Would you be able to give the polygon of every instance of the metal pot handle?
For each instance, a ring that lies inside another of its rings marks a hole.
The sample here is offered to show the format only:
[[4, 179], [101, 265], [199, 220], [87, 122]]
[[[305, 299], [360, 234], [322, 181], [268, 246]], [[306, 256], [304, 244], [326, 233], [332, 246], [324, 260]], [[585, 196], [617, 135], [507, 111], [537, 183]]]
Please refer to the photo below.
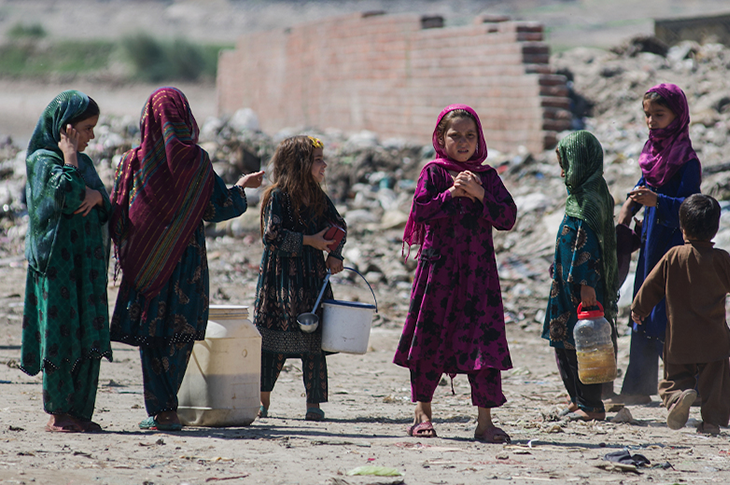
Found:
[[373, 299], [375, 303], [375, 313], [378, 313], [377, 305], [377, 301], [373, 290], [371, 286], [364, 276], [355, 269], [350, 267], [344, 267], [344, 269], [352, 271], [359, 275], [365, 282], [370, 290], [373, 297]]

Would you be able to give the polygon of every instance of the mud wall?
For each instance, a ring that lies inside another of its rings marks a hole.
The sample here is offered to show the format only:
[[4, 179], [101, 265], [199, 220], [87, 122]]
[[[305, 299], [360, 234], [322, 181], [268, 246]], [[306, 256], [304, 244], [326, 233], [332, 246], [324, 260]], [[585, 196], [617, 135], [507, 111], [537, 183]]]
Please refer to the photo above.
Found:
[[730, 47], [730, 14], [723, 15], [672, 19], [659, 19], [655, 20], [655, 35], [670, 46], [684, 40], [692, 40], [702, 44], [707, 43], [721, 43]]
[[569, 101], [565, 77], [553, 74], [549, 65], [549, 48], [543, 41], [542, 24], [481, 17], [471, 25], [444, 28], [440, 18], [413, 15], [352, 14], [279, 30], [244, 35], [238, 41], [235, 49], [221, 53], [217, 79], [219, 115], [231, 114], [244, 106], [257, 112], [263, 130], [269, 132], [295, 126], [332, 127], [347, 131], [371, 130], [384, 138], [399, 137], [428, 143], [439, 111], [450, 103], [466, 103], [475, 108], [481, 117], [489, 145], [503, 151], [513, 150], [520, 144], [535, 152], [554, 146], [557, 132], [570, 126]]

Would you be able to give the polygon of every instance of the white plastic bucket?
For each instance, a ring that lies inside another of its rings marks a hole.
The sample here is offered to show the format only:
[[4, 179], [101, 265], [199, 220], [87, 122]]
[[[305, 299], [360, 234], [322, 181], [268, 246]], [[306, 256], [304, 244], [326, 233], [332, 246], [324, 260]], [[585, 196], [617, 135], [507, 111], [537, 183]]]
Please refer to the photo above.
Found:
[[361, 303], [331, 300], [325, 300], [323, 303], [322, 350], [330, 352], [340, 352], [356, 354], [366, 354], [368, 346], [373, 313], [375, 309], [374, 305]]
[[210, 426], [214, 427], [235, 426], [247, 426], [255, 420], [260, 404], [260, 379], [261, 337], [257, 329], [248, 319], [248, 307], [232, 305], [210, 305], [209, 318], [205, 340], [195, 342], [185, 375], [178, 394], [178, 415], [182, 424], [192, 426]]
[[[339, 352], [355, 354], [363, 354], [367, 352], [372, 321], [374, 312], [377, 313], [377, 300], [374, 305], [366, 303], [334, 300], [325, 300], [322, 304], [323, 308], [322, 327], [322, 350], [329, 352]], [[347, 269], [355, 272], [363, 278], [371, 291], [375, 300], [374, 292], [363, 276], [354, 269], [345, 267]]]

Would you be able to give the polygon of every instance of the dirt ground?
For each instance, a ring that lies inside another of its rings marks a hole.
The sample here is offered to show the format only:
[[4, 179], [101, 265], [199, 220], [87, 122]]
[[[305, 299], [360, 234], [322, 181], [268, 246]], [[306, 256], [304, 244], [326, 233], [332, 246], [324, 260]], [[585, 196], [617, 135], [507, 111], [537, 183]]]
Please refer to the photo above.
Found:
[[[180, 432], [141, 431], [136, 424], [145, 418], [140, 363], [136, 348], [114, 344], [114, 362], [103, 362], [94, 419], [104, 427], [104, 434], [56, 434], [43, 431], [47, 417], [42, 409], [41, 376], [29, 377], [17, 368], [20, 352], [25, 264], [17, 252], [0, 258], [0, 484], [196, 484], [213, 483], [250, 484], [414, 484], [661, 483], [730, 483], [730, 445], [725, 428], [719, 438], [697, 435], [693, 426], [699, 422], [699, 408], [692, 408], [688, 426], [675, 432], [665, 426], [666, 412], [656, 399], [648, 406], [629, 406], [632, 423], [558, 421], [553, 417], [567, 399], [551, 351], [539, 334], [539, 324], [521, 322], [508, 324], [507, 331], [515, 368], [503, 374], [503, 388], [509, 402], [494, 411], [495, 421], [513, 437], [510, 445], [490, 445], [473, 442], [476, 410], [471, 406], [467, 378], [456, 376], [453, 395], [446, 379], [434, 397], [434, 424], [440, 437], [431, 439], [410, 438], [405, 434], [415, 406], [410, 402], [408, 372], [391, 363], [408, 298], [374, 284], [381, 311], [371, 334], [369, 351], [363, 355], [341, 354], [328, 357], [330, 401], [323, 405], [328, 420], [316, 423], [304, 421], [304, 401], [299, 360], [289, 361], [273, 393], [269, 417], [240, 428], [185, 428]], [[260, 248], [257, 238], [222, 238], [208, 239], [212, 303], [252, 305]], [[652, 465], [634, 470], [616, 468], [603, 458], [605, 454], [625, 448], [648, 458]], [[366, 465], [395, 468], [403, 477], [347, 476], [347, 471]], [[343, 281], [334, 285], [337, 299], [366, 301], [367, 290]], [[619, 367], [625, 369], [627, 363], [628, 337], [620, 338]], [[110, 302], [114, 301], [116, 289], [110, 284]]]
[[[453, 395], [447, 378], [434, 395], [434, 425], [440, 437], [420, 440], [405, 435], [413, 416], [408, 371], [391, 363], [408, 303], [408, 292], [373, 283], [381, 312], [371, 333], [369, 351], [363, 355], [338, 354], [328, 358], [330, 402], [323, 405], [328, 420], [318, 423], [306, 422], [300, 362], [289, 361], [273, 393], [269, 417], [240, 428], [185, 428], [180, 432], [141, 431], [136, 424], [145, 417], [138, 349], [114, 343], [114, 362], [103, 361], [94, 419], [106, 430], [100, 434], [56, 434], [43, 431], [48, 417], [42, 410], [41, 376], [29, 377], [17, 368], [20, 353], [25, 271], [22, 243], [0, 239], [0, 484], [102, 484], [106, 485], [297, 484], [347, 485], [405, 483], [410, 485], [473, 484], [687, 484], [730, 483], [730, 444], [726, 427], [718, 438], [696, 434], [700, 408], [692, 408], [688, 425], [674, 432], [665, 425], [666, 412], [655, 395], [650, 406], [628, 406], [632, 422], [611, 423], [617, 412], [608, 412], [608, 421], [588, 423], [560, 421], [556, 416], [567, 400], [550, 347], [539, 335], [540, 325], [532, 321], [510, 321], [507, 331], [514, 369], [503, 373], [503, 388], [509, 402], [494, 411], [495, 422], [513, 437], [510, 445], [490, 445], [473, 442], [476, 410], [471, 406], [468, 381], [463, 375], [455, 378]], [[82, 81], [41, 83], [0, 79], [0, 135], [11, 135], [21, 147], [26, 143], [41, 110], [62, 89], [77, 88], [95, 97], [106, 114], [137, 116], [155, 85], [109, 86]], [[208, 239], [212, 303], [253, 305], [260, 241], [254, 236], [242, 239], [224, 238]], [[199, 123], [216, 113], [215, 86], [180, 86], [189, 99]], [[651, 465], [632, 470], [611, 465], [603, 456], [625, 448], [650, 460]], [[350, 476], [346, 472], [365, 465], [393, 468], [404, 474], [400, 477]], [[368, 301], [368, 290], [341, 282], [333, 288], [338, 299]], [[629, 339], [624, 336], [619, 339], [619, 369], [627, 368]], [[379, 240], [394, 241], [398, 235], [377, 234]], [[110, 284], [109, 301], [114, 303], [117, 289]], [[687, 2], [692, 6], [717, 2]], [[347, 246], [357, 245], [357, 238], [351, 238]]]

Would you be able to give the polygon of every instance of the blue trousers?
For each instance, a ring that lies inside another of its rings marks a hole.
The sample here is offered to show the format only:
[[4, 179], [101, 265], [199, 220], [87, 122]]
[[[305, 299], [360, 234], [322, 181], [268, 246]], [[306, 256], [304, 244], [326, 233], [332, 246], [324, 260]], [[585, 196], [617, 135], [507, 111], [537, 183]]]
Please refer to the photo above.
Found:
[[646, 336], [643, 332], [632, 331], [631, 336], [629, 364], [627, 368], [622, 387], [621, 394], [626, 395], [655, 395], [658, 391], [658, 376], [659, 368], [658, 363], [663, 354], [663, 342], [656, 338]]

